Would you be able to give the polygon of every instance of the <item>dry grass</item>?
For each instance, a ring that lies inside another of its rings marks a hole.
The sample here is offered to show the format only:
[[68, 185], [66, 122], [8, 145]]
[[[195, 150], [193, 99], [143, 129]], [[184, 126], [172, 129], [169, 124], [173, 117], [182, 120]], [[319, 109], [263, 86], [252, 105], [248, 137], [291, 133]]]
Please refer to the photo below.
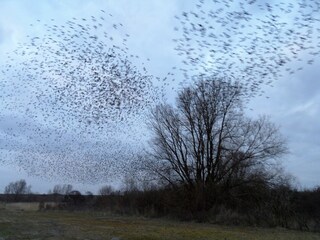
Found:
[[1, 209], [0, 212], [0, 238], [9, 239], [110, 239], [147, 240], [155, 239], [161, 240], [181, 239], [203, 240], [266, 240], [277, 239], [281, 240], [288, 239], [296, 240], [300, 239], [307, 240], [320, 239], [320, 234], [314, 233], [291, 231], [283, 229], [269, 229], [255, 228], [233, 227], [218, 226], [210, 224], [184, 223], [160, 219], [149, 219], [134, 217], [129, 217], [115, 216], [110, 214], [93, 212], [73, 212], [51, 211], [46, 212], [6, 210]]
[[16, 203], [6, 203], [4, 206], [5, 209], [10, 210], [18, 210], [33, 211], [37, 211], [39, 207], [39, 203], [35, 202], [26, 203], [22, 202], [18, 202]]

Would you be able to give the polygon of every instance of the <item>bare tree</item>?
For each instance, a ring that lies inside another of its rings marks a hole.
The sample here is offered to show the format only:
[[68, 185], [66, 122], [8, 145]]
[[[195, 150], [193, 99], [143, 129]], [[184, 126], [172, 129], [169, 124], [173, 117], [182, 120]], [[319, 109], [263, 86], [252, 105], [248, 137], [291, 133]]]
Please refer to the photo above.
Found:
[[103, 196], [112, 195], [110, 194], [114, 193], [114, 188], [110, 185], [106, 185], [102, 187], [101, 187], [98, 192], [99, 194], [99, 195]]
[[64, 184], [62, 185], [58, 184], [56, 185], [55, 185], [52, 191], [53, 194], [56, 194], [67, 195], [73, 190], [73, 186], [70, 184]]
[[153, 170], [172, 185], [183, 185], [190, 191], [195, 191], [200, 198], [206, 191], [211, 190], [215, 187], [221, 187], [225, 189], [229, 189], [254, 182], [266, 182], [271, 180], [274, 176], [272, 168], [276, 162], [271, 160], [277, 158], [286, 151], [285, 143], [276, 126], [265, 117], [254, 120], [244, 117], [242, 88], [240, 84], [222, 79], [202, 79], [193, 86], [184, 88], [178, 95], [176, 107], [166, 104], [160, 105], [152, 110], [150, 125], [154, 134], [151, 153], [154, 160]]
[[30, 194], [31, 192], [31, 185], [27, 185], [26, 181], [23, 179], [20, 180], [15, 182], [13, 182], [9, 183], [5, 188], [4, 193], [7, 194], [21, 195], [22, 194]]

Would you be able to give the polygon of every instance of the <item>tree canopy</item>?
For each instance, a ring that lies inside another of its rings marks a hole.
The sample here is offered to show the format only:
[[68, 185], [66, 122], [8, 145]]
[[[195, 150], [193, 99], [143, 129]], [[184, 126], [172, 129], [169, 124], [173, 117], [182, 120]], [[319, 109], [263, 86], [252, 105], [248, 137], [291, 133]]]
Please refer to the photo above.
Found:
[[173, 186], [185, 186], [189, 191], [196, 191], [198, 195], [216, 188], [222, 188], [227, 191], [238, 186], [255, 183], [271, 183], [276, 175], [273, 167], [278, 165], [275, 159], [286, 152], [286, 145], [276, 126], [263, 116], [254, 120], [245, 116], [243, 109], [243, 97], [241, 84], [222, 79], [210, 78], [205, 78], [198, 81], [195, 85], [184, 88], [178, 95], [175, 106], [164, 104], [155, 107], [152, 112], [150, 124], [153, 134], [152, 149], [151, 153], [155, 162], [153, 170]]

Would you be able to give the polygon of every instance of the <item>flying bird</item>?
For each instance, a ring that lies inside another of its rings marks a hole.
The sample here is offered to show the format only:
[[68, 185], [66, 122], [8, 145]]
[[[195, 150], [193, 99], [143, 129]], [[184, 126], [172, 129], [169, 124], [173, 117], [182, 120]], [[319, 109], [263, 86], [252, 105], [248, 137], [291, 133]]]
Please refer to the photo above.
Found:
[[[303, 63], [302, 58], [309, 55], [312, 59], [307, 63], [312, 64], [315, 57], [319, 55], [320, 49], [320, 24], [320, 2], [315, 0], [288, 2], [278, 2], [272, 5], [261, 1], [244, 0], [238, 1], [220, 0], [222, 1], [198, 1], [190, 11], [185, 11], [176, 17], [177, 25], [173, 27], [177, 32], [175, 40], [176, 45], [175, 49], [181, 60], [181, 64], [186, 66], [184, 73], [186, 78], [197, 82], [197, 77], [201, 74], [212, 76], [233, 78], [237, 81], [241, 81], [245, 87], [245, 93], [249, 98], [260, 94], [264, 85], [269, 85], [280, 78], [285, 74], [294, 74], [296, 69], [301, 69]], [[301, 62], [300, 66], [294, 65]]]
[[[25, 114], [25, 119], [15, 119], [17, 124], [13, 127], [5, 128], [5, 148], [11, 150], [1, 157], [0, 161], [8, 160], [31, 174], [48, 178], [63, 178], [86, 182], [103, 182], [126, 171], [126, 162], [131, 161], [134, 155], [142, 149], [141, 139], [145, 133], [139, 132], [140, 126], [145, 120], [147, 109], [158, 102], [161, 88], [154, 85], [153, 77], [136, 53], [131, 53], [122, 43], [128, 41], [131, 34], [124, 32], [122, 23], [114, 22], [111, 15], [102, 9], [100, 12], [89, 17], [72, 18], [64, 23], [60, 24], [53, 19], [42, 26], [45, 30], [44, 34], [37, 36], [29, 36], [27, 42], [21, 42], [14, 52], [8, 54], [7, 65], [0, 67], [5, 74], [1, 79], [0, 86], [6, 91], [1, 94], [1, 100], [7, 104], [4, 110], [14, 112], [18, 109]], [[39, 20], [36, 24], [38, 28], [43, 21]], [[4, 118], [1, 125], [10, 120]]]

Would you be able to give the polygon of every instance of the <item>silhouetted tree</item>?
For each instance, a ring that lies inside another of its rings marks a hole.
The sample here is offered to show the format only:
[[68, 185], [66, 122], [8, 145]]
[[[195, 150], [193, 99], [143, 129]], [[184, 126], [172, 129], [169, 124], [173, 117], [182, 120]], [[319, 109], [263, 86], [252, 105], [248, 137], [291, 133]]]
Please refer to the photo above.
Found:
[[9, 183], [5, 188], [4, 193], [7, 194], [13, 194], [17, 195], [24, 194], [30, 194], [31, 192], [31, 185], [28, 186], [25, 180], [23, 179], [20, 180], [15, 182], [13, 182]]
[[109, 185], [106, 185], [100, 188], [98, 194], [99, 192], [99, 195], [105, 196], [110, 195], [114, 192], [114, 188], [113, 187]]
[[30, 194], [31, 192], [31, 185], [27, 185], [26, 181], [23, 179], [20, 180], [15, 182], [13, 182], [9, 183], [5, 188], [4, 192], [5, 194], [9, 194], [14, 195], [13, 200], [17, 201], [21, 195], [26, 194]]
[[73, 186], [70, 184], [64, 184], [62, 185], [58, 184], [56, 185], [55, 185], [52, 191], [53, 194], [56, 194], [67, 195], [73, 190]]
[[85, 198], [81, 193], [81, 192], [77, 190], [74, 190], [65, 195], [64, 203], [65, 201], [71, 208], [78, 207], [83, 207], [83, 206], [85, 203]]
[[278, 164], [273, 160], [286, 152], [285, 142], [280, 135], [277, 127], [264, 116], [254, 120], [245, 117], [243, 109], [244, 96], [242, 92], [242, 86], [236, 82], [226, 81], [222, 79], [208, 79], [199, 80], [194, 86], [186, 87], [178, 94], [176, 107], [166, 104], [159, 105], [152, 110], [150, 125], [154, 135], [152, 143], [153, 170], [173, 186], [184, 186], [197, 211], [210, 208], [213, 200], [222, 193], [228, 193], [231, 189], [245, 185], [256, 183], [266, 183], [272, 181], [276, 174], [271, 169]]

